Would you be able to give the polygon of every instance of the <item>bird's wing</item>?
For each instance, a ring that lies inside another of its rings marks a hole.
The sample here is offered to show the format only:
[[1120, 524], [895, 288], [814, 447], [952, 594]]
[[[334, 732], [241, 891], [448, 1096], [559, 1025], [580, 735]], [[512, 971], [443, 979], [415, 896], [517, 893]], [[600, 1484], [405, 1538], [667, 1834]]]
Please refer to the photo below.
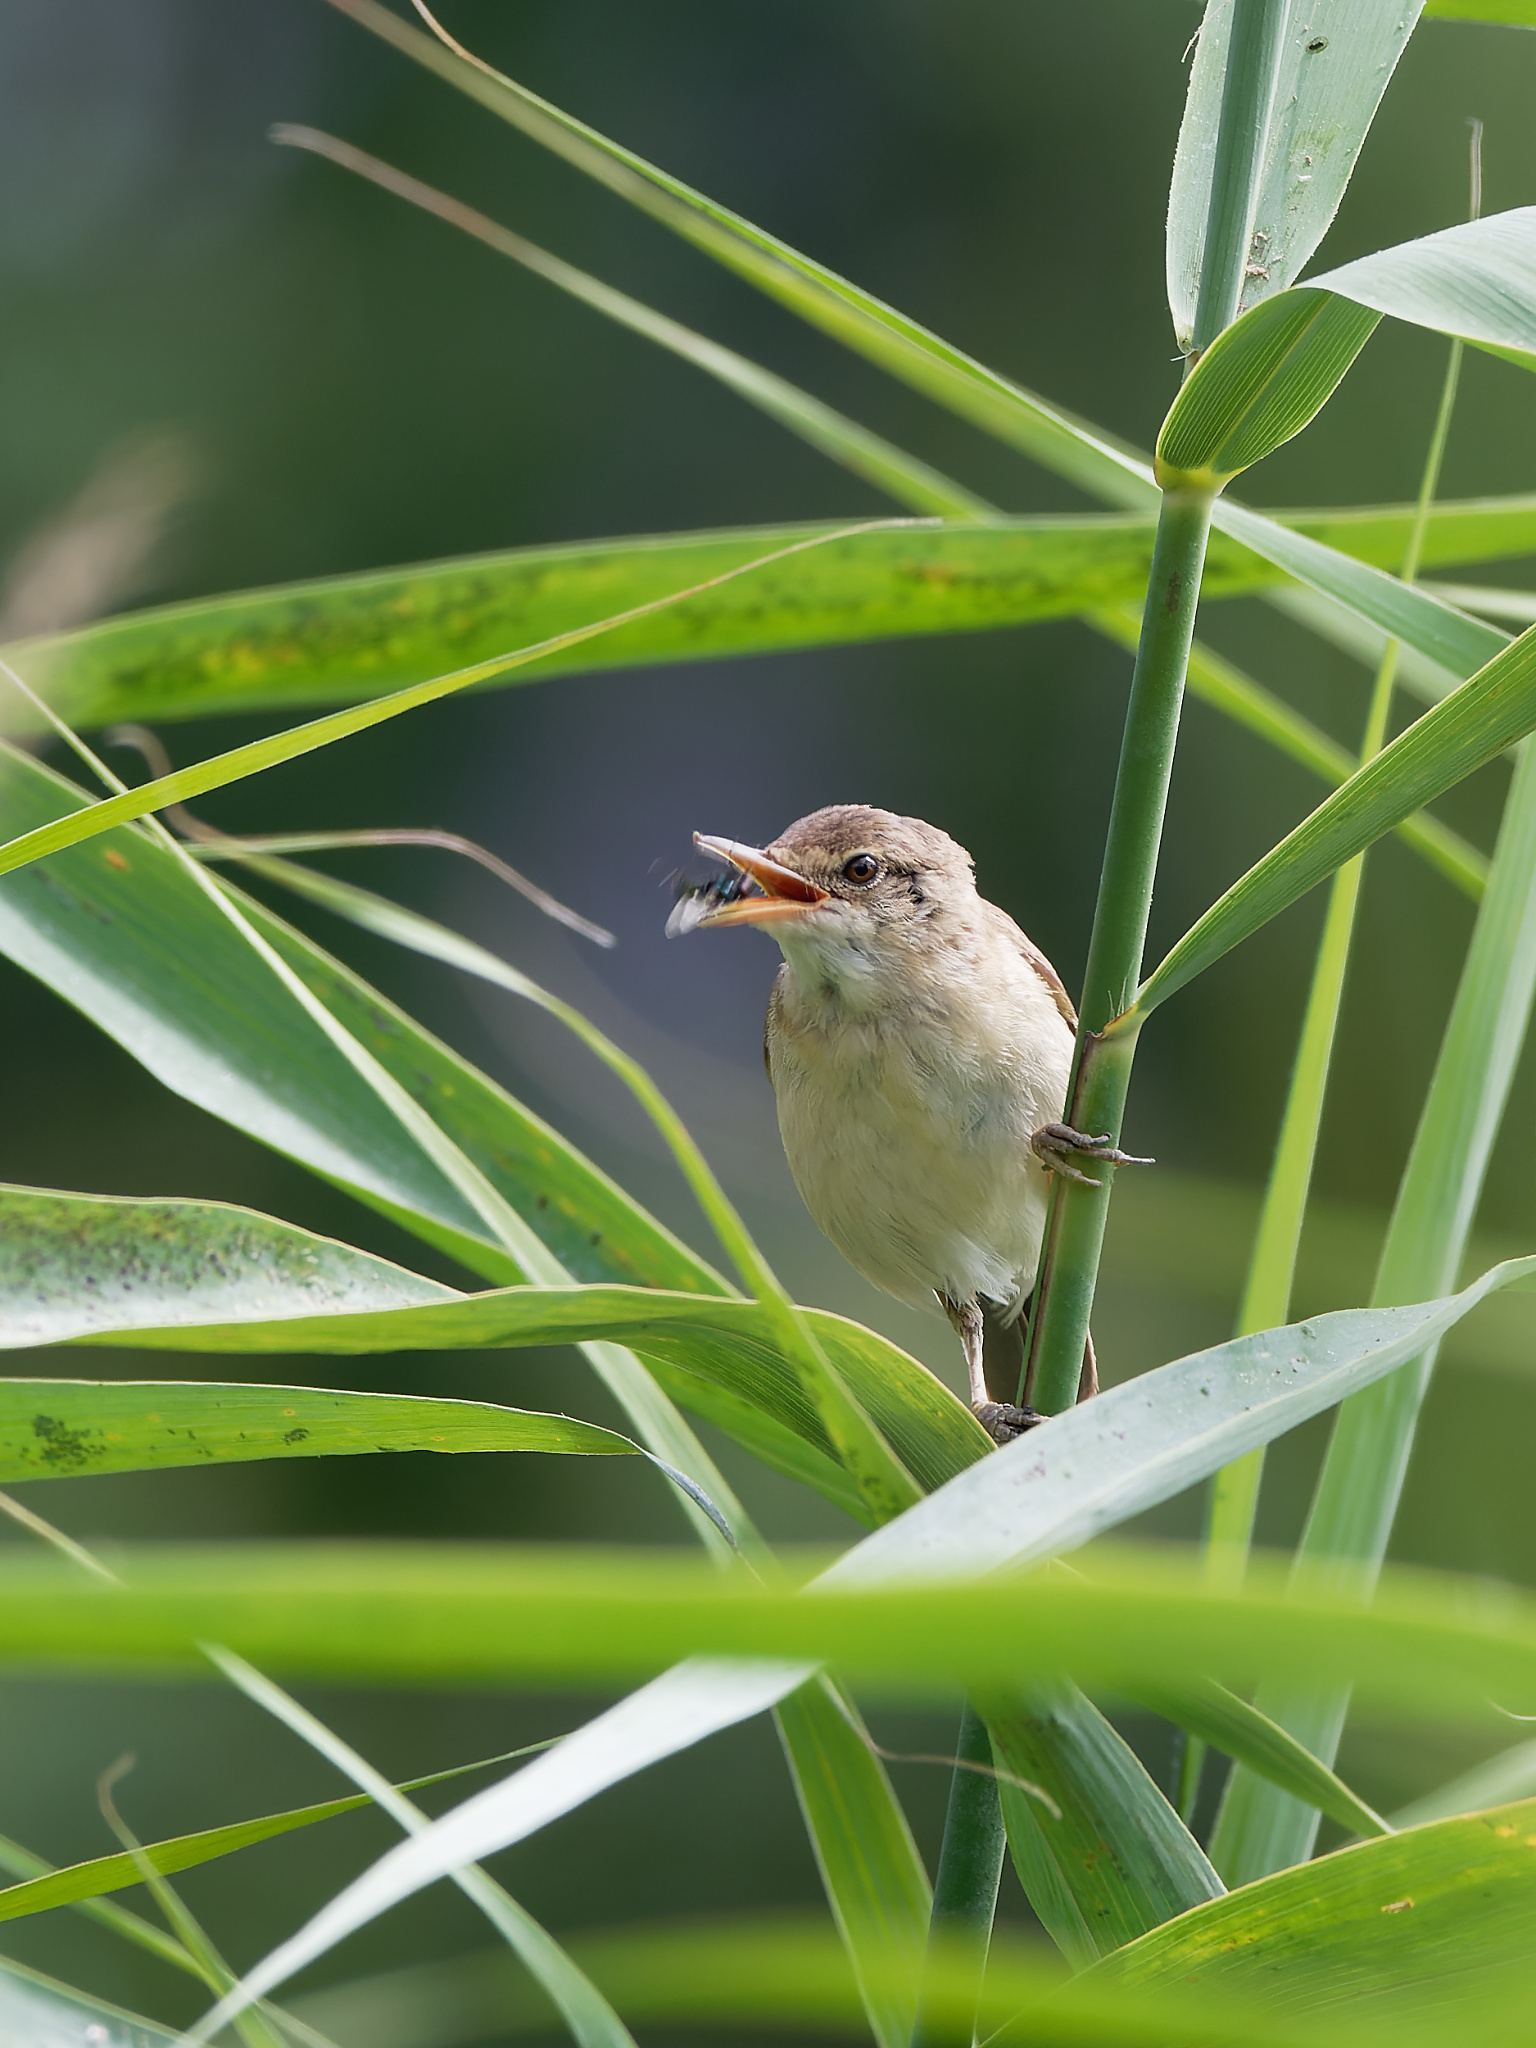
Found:
[[1004, 925], [1021, 954], [1049, 990], [1059, 1012], [1068, 1026], [1075, 1031], [1078, 1023], [1077, 1013], [1065, 986], [1048, 958], [1007, 914], [992, 906], [996, 915]]

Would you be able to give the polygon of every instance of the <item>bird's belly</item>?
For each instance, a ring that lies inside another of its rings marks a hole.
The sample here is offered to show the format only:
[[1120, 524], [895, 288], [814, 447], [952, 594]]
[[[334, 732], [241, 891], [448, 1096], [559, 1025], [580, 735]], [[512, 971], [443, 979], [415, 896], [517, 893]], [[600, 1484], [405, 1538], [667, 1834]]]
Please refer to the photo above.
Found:
[[830, 1054], [782, 1046], [775, 1048], [774, 1076], [781, 1134], [794, 1179], [814, 1220], [852, 1264], [885, 1292], [915, 1305], [931, 1304], [934, 1292], [961, 1301], [979, 1297], [1017, 1306], [1032, 1286], [1043, 1230], [1049, 1180], [1029, 1146], [1031, 1132], [1059, 1113], [1065, 1074], [1043, 1060], [1037, 1073], [1017, 1068], [982, 1080], [932, 1061]]

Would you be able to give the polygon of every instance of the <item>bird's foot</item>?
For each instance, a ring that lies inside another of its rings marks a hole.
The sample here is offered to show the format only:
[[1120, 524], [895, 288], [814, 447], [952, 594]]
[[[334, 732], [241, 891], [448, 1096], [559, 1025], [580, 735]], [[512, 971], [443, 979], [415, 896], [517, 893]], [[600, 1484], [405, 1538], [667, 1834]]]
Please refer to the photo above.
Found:
[[1135, 1157], [1127, 1154], [1114, 1145], [1109, 1134], [1095, 1137], [1077, 1131], [1065, 1123], [1053, 1122], [1043, 1126], [1032, 1135], [1031, 1147], [1048, 1171], [1084, 1185], [1095, 1187], [1103, 1184], [1080, 1170], [1075, 1161], [1080, 1158], [1097, 1160], [1117, 1166], [1155, 1163], [1152, 1159]]
[[1033, 1408], [989, 1401], [972, 1402], [972, 1410], [985, 1431], [998, 1445], [1006, 1445], [1047, 1419]]

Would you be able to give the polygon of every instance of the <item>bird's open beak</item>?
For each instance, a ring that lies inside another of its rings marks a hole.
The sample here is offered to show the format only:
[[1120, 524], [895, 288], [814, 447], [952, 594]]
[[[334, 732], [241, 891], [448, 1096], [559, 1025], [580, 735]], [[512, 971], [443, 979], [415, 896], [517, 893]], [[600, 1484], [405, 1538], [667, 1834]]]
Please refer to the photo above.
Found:
[[734, 866], [762, 888], [763, 895], [743, 896], [709, 909], [698, 919], [698, 927], [717, 927], [742, 923], [767, 924], [798, 918], [829, 898], [829, 893], [789, 868], [775, 861], [761, 850], [732, 840], [695, 832], [694, 841], [700, 849]]

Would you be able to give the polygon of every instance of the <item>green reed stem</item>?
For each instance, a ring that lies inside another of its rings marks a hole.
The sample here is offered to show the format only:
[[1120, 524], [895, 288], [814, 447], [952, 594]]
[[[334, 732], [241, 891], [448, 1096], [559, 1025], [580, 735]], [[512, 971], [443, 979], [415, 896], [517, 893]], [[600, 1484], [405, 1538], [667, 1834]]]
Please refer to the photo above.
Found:
[[[1100, 1034], [1133, 1000], [1140, 972], [1215, 494], [1181, 487], [1163, 493], [1122, 742], [1088, 959], [1066, 1115], [1077, 1129], [1119, 1138], [1137, 1034], [1134, 1027], [1109, 1040]], [[1241, 293], [1286, 10], [1283, 0], [1233, 0], [1234, 14], [1214, 157], [1195, 341], [1201, 349], [1233, 318]], [[1054, 1179], [1018, 1396], [1046, 1414], [1065, 1412], [1077, 1397], [1115, 1169], [1102, 1165], [1091, 1184]], [[973, 1910], [989, 1929], [995, 1902], [985, 1906], [978, 1886], [972, 1891]], [[957, 1771], [951, 1797], [951, 1822], [964, 1805]], [[948, 1822], [940, 1864], [949, 1853], [951, 1826]], [[994, 1810], [996, 1785], [986, 1780]]]
[[[941, 1946], [950, 1968], [960, 1961], [971, 1965], [978, 2002], [988, 1954], [1006, 1844], [996, 1778], [959, 1766], [953, 1771], [930, 1922], [930, 1945]], [[993, 1757], [987, 1729], [973, 1706], [967, 1701], [957, 1740], [957, 1758], [963, 1763], [992, 1767]], [[921, 1997], [913, 2037], [913, 2048], [930, 2048], [937, 2040], [953, 2041], [953, 2014], [946, 2012], [947, 2026], [936, 2029]]]
[[[1086, 973], [1068, 1116], [1077, 1129], [1118, 1139], [1137, 1033], [1100, 1038], [1103, 1028], [1131, 1004], [1139, 979], [1213, 499], [1205, 492], [1171, 491], [1164, 495], [1131, 690]], [[1075, 1401], [1095, 1287], [1114, 1169], [1094, 1166], [1095, 1186], [1056, 1180], [1038, 1277], [1027, 1368], [1032, 1404], [1045, 1414], [1059, 1413]]]

